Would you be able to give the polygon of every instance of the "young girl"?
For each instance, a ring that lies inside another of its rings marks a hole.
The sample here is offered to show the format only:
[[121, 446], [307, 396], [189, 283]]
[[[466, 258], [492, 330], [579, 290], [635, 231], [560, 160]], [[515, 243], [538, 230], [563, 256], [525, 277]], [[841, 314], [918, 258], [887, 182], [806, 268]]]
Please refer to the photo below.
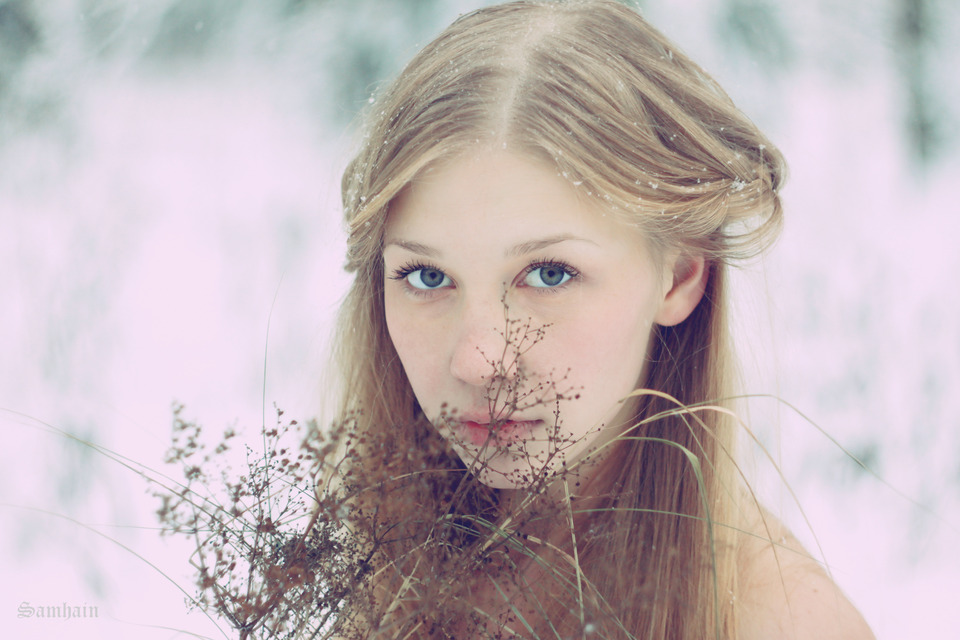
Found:
[[351, 528], [369, 558], [371, 597], [353, 599], [341, 617], [340, 635], [379, 638], [581, 637], [669, 639], [738, 638], [871, 638], [870, 630], [823, 570], [751, 496], [732, 455], [739, 425], [729, 408], [734, 366], [727, 317], [729, 265], [767, 248], [781, 225], [780, 189], [785, 169], [781, 155], [707, 75], [633, 11], [611, 0], [516, 1], [466, 14], [422, 50], [372, 106], [362, 148], [343, 176], [343, 199], [349, 231], [348, 268], [356, 277], [342, 313], [338, 348], [344, 376], [343, 414], [358, 430], [358, 461], [348, 475], [359, 495]]

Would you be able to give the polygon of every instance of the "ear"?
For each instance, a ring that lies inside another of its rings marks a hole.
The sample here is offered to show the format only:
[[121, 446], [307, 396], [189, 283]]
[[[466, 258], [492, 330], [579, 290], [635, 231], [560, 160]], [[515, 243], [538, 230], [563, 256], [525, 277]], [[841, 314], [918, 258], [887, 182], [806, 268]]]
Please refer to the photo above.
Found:
[[[672, 284], [667, 292], [655, 317], [655, 323], [664, 326], [674, 326], [684, 321], [692, 312], [704, 295], [709, 274], [705, 259], [702, 255], [677, 254], [672, 260], [672, 268], [664, 275], [668, 277], [672, 272]], [[669, 260], [666, 267], [671, 267]]]

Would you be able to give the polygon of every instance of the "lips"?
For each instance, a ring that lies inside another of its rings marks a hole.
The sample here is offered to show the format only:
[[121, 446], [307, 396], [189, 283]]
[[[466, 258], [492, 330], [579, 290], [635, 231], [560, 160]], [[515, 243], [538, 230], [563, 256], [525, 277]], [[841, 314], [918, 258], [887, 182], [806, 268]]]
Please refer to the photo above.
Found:
[[541, 421], [508, 421], [500, 423], [483, 423], [467, 420], [454, 422], [453, 427], [458, 436], [466, 442], [478, 447], [483, 446], [506, 447], [526, 437], [537, 425]]

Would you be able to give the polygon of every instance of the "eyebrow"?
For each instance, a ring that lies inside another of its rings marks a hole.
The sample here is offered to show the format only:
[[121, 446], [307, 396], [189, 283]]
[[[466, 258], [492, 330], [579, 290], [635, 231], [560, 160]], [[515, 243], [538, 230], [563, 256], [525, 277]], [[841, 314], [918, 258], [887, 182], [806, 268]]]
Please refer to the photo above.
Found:
[[534, 240], [519, 244], [509, 249], [505, 253], [505, 257], [516, 257], [539, 251], [547, 247], [567, 241], [577, 241], [589, 243], [599, 246], [593, 240], [565, 233]]
[[399, 239], [393, 239], [385, 242], [384, 248], [391, 245], [398, 246], [413, 253], [427, 257], [436, 258], [441, 257], [441, 252], [438, 250], [423, 244]]
[[[505, 257], [516, 257], [539, 251], [547, 247], [567, 241], [576, 241], [585, 242], [599, 246], [593, 240], [565, 233], [524, 242], [509, 248], [504, 253]], [[432, 258], [439, 258], [443, 255], [440, 250], [417, 242], [413, 242], [401, 239], [393, 239], [386, 242], [385, 246], [395, 245], [419, 255]]]

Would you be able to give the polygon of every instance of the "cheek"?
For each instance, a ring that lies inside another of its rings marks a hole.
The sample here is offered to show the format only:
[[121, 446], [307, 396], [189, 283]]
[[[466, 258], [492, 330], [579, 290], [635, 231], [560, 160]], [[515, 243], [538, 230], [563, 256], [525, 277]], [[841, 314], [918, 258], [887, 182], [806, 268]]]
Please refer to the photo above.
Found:
[[585, 422], [592, 423], [609, 419], [621, 406], [620, 401], [641, 383], [653, 321], [642, 309], [630, 309], [617, 305], [583, 316], [573, 325], [564, 324], [557, 334], [558, 342], [548, 349], [554, 353], [553, 370], [559, 373], [569, 371], [565, 385], [580, 394], [580, 398], [567, 408]]
[[405, 311], [402, 302], [393, 299], [390, 293], [385, 294], [385, 317], [388, 334], [417, 399], [424, 400], [423, 396], [434, 386], [439, 359], [439, 349], [437, 343], [437, 336], [425, 328], [422, 322], [418, 322], [414, 314]]
[[[640, 384], [646, 358], [646, 340], [637, 331], [623, 336], [623, 340], [613, 340], [610, 333], [606, 339], [587, 344], [585, 340], [586, 350], [579, 353], [578, 364], [571, 366], [571, 380], [581, 388], [583, 396], [587, 398], [606, 398], [616, 403]], [[581, 375], [575, 374], [578, 368], [582, 371]]]
[[388, 335], [409, 378], [412, 361], [412, 355], [417, 351], [416, 347], [417, 335], [413, 333], [409, 317], [402, 312], [390, 293], [386, 293], [384, 301], [385, 318]]

